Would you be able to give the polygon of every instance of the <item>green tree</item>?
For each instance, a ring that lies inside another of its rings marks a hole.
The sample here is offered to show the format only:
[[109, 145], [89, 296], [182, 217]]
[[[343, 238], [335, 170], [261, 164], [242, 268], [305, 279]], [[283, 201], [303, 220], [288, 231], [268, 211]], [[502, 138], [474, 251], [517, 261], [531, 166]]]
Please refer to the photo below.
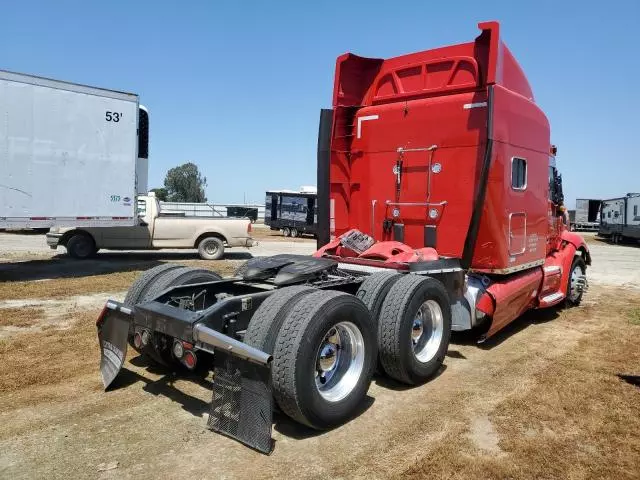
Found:
[[207, 185], [206, 178], [201, 175], [197, 166], [190, 162], [170, 169], [167, 174], [164, 183], [165, 188], [167, 192], [167, 201], [176, 202], [188, 202], [203, 203], [207, 201], [205, 194], [205, 188]]
[[161, 201], [167, 201], [168, 195], [167, 189], [163, 187], [158, 187], [160, 188], [156, 188], [150, 189], [150, 192], [154, 192], [157, 199]]

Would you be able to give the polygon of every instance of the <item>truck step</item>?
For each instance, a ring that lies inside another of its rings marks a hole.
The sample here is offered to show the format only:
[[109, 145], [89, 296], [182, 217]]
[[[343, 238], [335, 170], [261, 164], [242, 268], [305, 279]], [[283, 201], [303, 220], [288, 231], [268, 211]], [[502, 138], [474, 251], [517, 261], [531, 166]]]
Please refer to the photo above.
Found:
[[541, 307], [545, 307], [550, 306], [556, 304], [560, 301], [565, 298], [564, 294], [560, 292], [556, 292], [546, 295], [540, 299], [540, 305]]

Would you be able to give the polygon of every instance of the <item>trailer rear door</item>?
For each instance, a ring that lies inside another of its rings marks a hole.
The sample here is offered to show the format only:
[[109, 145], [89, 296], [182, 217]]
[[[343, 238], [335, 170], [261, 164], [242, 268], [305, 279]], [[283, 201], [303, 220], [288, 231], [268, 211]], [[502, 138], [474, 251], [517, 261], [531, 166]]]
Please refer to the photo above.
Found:
[[0, 194], [0, 227], [100, 226], [135, 225], [135, 193], [137, 151], [138, 99], [136, 95], [100, 89], [24, 75], [0, 71]]

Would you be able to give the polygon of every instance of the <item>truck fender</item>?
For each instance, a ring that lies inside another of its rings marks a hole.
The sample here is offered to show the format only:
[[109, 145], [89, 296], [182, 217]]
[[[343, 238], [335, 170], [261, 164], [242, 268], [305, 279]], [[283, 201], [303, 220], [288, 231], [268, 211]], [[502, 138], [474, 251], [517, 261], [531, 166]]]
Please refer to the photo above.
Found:
[[197, 248], [201, 241], [205, 238], [210, 237], [214, 237], [218, 238], [224, 242], [227, 243], [225, 236], [218, 231], [212, 230], [208, 230], [204, 231], [198, 231], [196, 239], [194, 243], [194, 248]]
[[582, 236], [576, 233], [565, 230], [561, 235], [561, 240], [567, 244], [572, 245], [579, 254], [582, 255], [587, 265], [591, 265], [591, 259], [590, 252], [588, 246], [584, 240]]

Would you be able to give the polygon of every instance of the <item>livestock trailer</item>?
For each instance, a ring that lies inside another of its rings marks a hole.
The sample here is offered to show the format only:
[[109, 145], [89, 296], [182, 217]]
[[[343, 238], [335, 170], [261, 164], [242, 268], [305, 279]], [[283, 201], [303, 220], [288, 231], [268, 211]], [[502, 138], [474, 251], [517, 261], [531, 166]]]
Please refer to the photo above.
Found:
[[285, 236], [297, 237], [302, 234], [317, 235], [317, 193], [312, 191], [271, 190], [266, 192], [265, 209], [265, 224], [273, 230], [281, 230]]
[[601, 219], [598, 234], [600, 236], [610, 238], [615, 244], [624, 239], [632, 239], [636, 240], [640, 239], [640, 193], [629, 193], [623, 197], [605, 200], [602, 201], [601, 212]]

